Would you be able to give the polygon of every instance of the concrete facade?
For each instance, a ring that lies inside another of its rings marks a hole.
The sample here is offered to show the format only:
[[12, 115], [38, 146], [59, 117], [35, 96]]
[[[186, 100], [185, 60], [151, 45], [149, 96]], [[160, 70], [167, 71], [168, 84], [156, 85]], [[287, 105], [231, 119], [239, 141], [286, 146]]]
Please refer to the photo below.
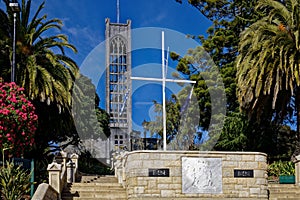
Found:
[[106, 19], [106, 30], [105, 34], [106, 44], [106, 110], [110, 115], [110, 121], [111, 135], [109, 148], [116, 151], [130, 148], [130, 134], [132, 131], [131, 118], [131, 95], [132, 97], [131, 85], [131, 21], [127, 19], [127, 23], [114, 23], [110, 22], [110, 19]]

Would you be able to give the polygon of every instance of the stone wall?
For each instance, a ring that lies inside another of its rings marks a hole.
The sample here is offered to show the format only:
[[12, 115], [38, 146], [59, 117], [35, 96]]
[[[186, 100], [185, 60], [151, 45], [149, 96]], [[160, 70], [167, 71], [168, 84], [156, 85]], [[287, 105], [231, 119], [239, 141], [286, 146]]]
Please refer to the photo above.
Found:
[[43, 183], [38, 186], [38, 187], [32, 198], [32, 200], [55, 200], [59, 199], [59, 195], [57, 191], [50, 186], [50, 185], [46, 183]]
[[115, 169], [116, 175], [127, 190], [128, 199], [218, 199], [243, 199], [247, 200], [268, 199], [267, 184], [267, 176], [266, 172], [267, 168], [266, 158], [267, 154], [252, 152], [209, 152], [187, 151], [137, 151], [126, 153], [117, 157], [115, 164]]

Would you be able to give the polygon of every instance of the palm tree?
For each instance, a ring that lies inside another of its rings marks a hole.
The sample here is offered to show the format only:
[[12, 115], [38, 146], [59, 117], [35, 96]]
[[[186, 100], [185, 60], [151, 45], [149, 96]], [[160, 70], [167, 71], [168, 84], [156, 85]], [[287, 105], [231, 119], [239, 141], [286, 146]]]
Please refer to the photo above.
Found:
[[[76, 49], [73, 45], [69, 44], [66, 36], [62, 34], [45, 37], [42, 34], [52, 29], [61, 29], [62, 23], [60, 19], [54, 19], [44, 22], [46, 15], [39, 18], [38, 15], [44, 6], [43, 2], [38, 9], [33, 18], [29, 22], [31, 1], [22, 0], [22, 13], [20, 17], [18, 41], [17, 44], [18, 48], [19, 62], [17, 73], [17, 80], [20, 85], [26, 88], [30, 98], [35, 99], [39, 98], [42, 101], [46, 100], [49, 102], [54, 102], [64, 107], [70, 106], [71, 100], [71, 95], [70, 91], [72, 88], [74, 80], [78, 74], [78, 68], [76, 63], [70, 58], [65, 55], [64, 48], [68, 48], [77, 53]], [[60, 49], [60, 53], [56, 53], [53, 49], [54, 48]]]
[[262, 18], [245, 30], [241, 35], [241, 39], [239, 45], [239, 55], [237, 59], [238, 98], [241, 108], [256, 114], [259, 118], [269, 113], [269, 119], [274, 120], [278, 120], [281, 122], [285, 119], [293, 119], [292, 113], [296, 112], [297, 120], [297, 132], [299, 141], [300, 125], [300, 78], [299, 74], [300, 70], [299, 62], [300, 56], [299, 52], [300, 44], [300, 4], [299, 0], [288, 0], [284, 1], [266, 0], [260, 0], [255, 8], [263, 14]]
[[[67, 37], [63, 34], [49, 35], [62, 28], [62, 21], [58, 19], [51, 19], [47, 21], [46, 14], [39, 18], [40, 13], [44, 6], [44, 2], [39, 6], [36, 12], [31, 15], [31, 0], [22, 0], [21, 11], [17, 16], [17, 24], [16, 61], [17, 65], [16, 70], [16, 83], [24, 88], [28, 97], [33, 101], [39, 115], [39, 123], [38, 136], [40, 140], [44, 140], [46, 146], [50, 139], [53, 141], [65, 139], [65, 136], [71, 135], [75, 132], [73, 124], [71, 112], [72, 96], [72, 90], [76, 77], [79, 76], [79, 70], [77, 64], [69, 57], [65, 53], [65, 48], [77, 53], [76, 47], [68, 43]], [[1, 20], [7, 18], [7, 24], [10, 26], [0, 26], [2, 32], [7, 33], [4, 39], [0, 38], [3, 47], [11, 46], [12, 42], [11, 38], [11, 30], [4, 30], [12, 26], [13, 15], [9, 5], [9, 0], [4, 0], [7, 10], [7, 16], [0, 15]], [[8, 70], [11, 66], [4, 66]]]

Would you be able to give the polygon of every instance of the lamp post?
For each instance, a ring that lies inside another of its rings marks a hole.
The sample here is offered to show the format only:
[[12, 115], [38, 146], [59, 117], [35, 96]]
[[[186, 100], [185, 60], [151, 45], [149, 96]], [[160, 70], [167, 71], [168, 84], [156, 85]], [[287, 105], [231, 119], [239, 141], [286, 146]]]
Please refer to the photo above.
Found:
[[2, 159], [3, 163], [3, 169], [5, 165], [4, 163], [5, 159], [4, 153], [5, 155], [5, 151], [10, 149], [9, 146], [8, 148], [4, 148], [2, 149], [2, 153], [3, 159], [2, 157], [3, 161]]
[[16, 1], [16, 3], [9, 3], [9, 7], [10, 7], [13, 13], [13, 53], [12, 58], [11, 75], [11, 82], [15, 82], [15, 71], [16, 65], [15, 67], [16, 63], [15, 61], [16, 47], [16, 17], [18, 12], [19, 14], [20, 10], [19, 5]]

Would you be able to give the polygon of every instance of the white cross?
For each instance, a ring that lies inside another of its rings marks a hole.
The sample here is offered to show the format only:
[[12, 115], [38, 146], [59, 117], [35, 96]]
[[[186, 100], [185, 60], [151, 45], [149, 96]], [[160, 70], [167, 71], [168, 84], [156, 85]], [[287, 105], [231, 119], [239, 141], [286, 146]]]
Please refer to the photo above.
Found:
[[166, 103], [165, 101], [166, 97], [165, 90], [166, 86], [166, 82], [186, 83], [196, 83], [196, 81], [185, 80], [167, 79], [166, 80], [165, 67], [165, 61], [164, 42], [164, 31], [162, 31], [162, 78], [156, 78], [138, 77], [131, 77], [132, 80], [136, 80], [153, 81], [157, 81], [162, 82], [162, 93], [163, 101], [162, 99], [163, 109], [163, 150], [166, 151], [167, 144], [166, 123]]

